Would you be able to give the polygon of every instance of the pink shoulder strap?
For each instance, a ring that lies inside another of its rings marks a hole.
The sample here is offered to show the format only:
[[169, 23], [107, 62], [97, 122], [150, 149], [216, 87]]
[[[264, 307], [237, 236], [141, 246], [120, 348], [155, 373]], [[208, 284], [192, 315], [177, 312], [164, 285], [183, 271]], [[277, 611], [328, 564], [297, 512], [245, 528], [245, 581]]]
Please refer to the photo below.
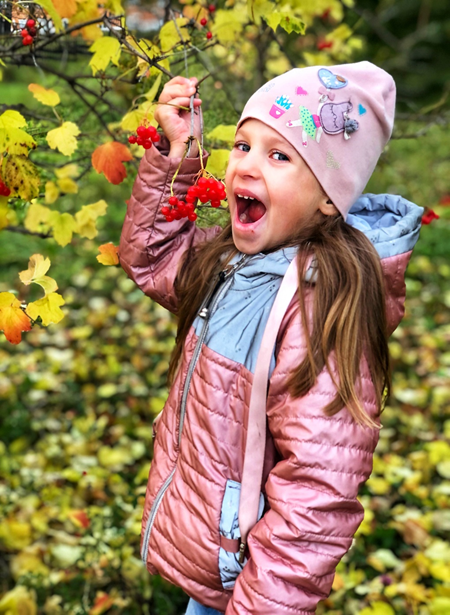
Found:
[[296, 256], [290, 264], [283, 279], [271, 310], [262, 341], [255, 370], [249, 407], [246, 444], [241, 489], [239, 509], [240, 547], [240, 562], [243, 562], [248, 533], [257, 522], [265, 452], [266, 434], [266, 414], [267, 392], [270, 363], [279, 329], [284, 316], [298, 287], [298, 268]]

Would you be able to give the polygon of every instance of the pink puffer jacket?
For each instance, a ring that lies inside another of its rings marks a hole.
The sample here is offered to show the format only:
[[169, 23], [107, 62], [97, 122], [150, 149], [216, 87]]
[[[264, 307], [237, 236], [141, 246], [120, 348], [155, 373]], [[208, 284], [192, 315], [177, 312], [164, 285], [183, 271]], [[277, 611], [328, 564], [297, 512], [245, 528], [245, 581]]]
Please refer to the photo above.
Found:
[[[345, 408], [332, 418], [324, 416], [323, 408], [336, 394], [330, 375], [324, 370], [307, 396], [294, 400], [286, 390], [286, 376], [305, 354], [303, 331], [297, 298], [292, 301], [280, 329], [271, 368], [267, 404], [268, 436], [260, 519], [249, 535], [249, 555], [242, 567], [232, 546], [239, 533], [237, 514], [245, 444], [247, 415], [255, 363], [267, 317], [284, 274], [296, 251], [291, 248], [265, 255], [238, 255], [221, 281], [210, 280], [215, 291], [202, 316], [196, 318], [186, 340], [182, 363], [159, 422], [144, 509], [141, 554], [150, 572], [159, 574], [181, 587], [197, 601], [230, 615], [298, 615], [315, 612], [317, 603], [329, 595], [338, 562], [350, 547], [354, 535], [363, 518], [363, 509], [357, 498], [359, 486], [370, 476], [378, 432], [357, 427]], [[214, 237], [221, 229], [200, 229], [185, 219], [168, 223], [159, 211], [168, 199], [171, 180], [180, 160], [166, 158], [167, 142], [163, 138], [159, 150], [153, 147], [143, 157], [128, 207], [119, 248], [120, 263], [126, 272], [147, 295], [176, 314], [177, 306], [174, 283], [180, 257], [197, 243]], [[379, 251], [387, 279], [389, 327], [393, 330], [402, 318], [405, 292], [404, 272], [419, 231], [422, 209], [398, 197], [365, 195], [357, 201], [347, 221], [367, 233]], [[177, 196], [184, 194], [200, 167], [198, 159], [185, 159], [173, 189]], [[375, 414], [375, 394], [366, 364], [362, 364], [362, 401], [369, 415]], [[312, 301], [313, 284], [306, 300]]]

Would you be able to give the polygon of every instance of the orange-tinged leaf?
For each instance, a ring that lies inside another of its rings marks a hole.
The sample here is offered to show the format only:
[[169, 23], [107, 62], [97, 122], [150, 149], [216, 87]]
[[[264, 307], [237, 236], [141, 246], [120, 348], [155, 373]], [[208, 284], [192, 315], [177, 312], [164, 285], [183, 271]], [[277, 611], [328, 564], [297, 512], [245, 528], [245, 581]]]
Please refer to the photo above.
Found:
[[111, 608], [114, 603], [113, 599], [107, 594], [103, 592], [98, 592], [93, 606], [89, 611], [89, 615], [101, 615]]
[[44, 290], [46, 295], [54, 292], [58, 287], [55, 280], [45, 275], [51, 264], [50, 259], [44, 257], [40, 254], [35, 254], [30, 257], [28, 269], [19, 273], [19, 276], [22, 282], [26, 285], [33, 283], [39, 284]]
[[85, 510], [72, 510], [67, 514], [70, 519], [77, 527], [87, 529], [90, 525], [90, 520]]
[[64, 314], [60, 308], [60, 306], [66, 303], [60, 294], [53, 292], [34, 302], [27, 304], [26, 313], [35, 321], [39, 315], [41, 317], [43, 325], [47, 326], [51, 323], [58, 323], [64, 316]]
[[57, 92], [53, 90], [44, 88], [44, 87], [38, 84], [32, 83], [28, 85], [28, 90], [33, 93], [34, 98], [43, 104], [49, 106], [54, 107], [60, 103], [60, 98]]
[[92, 162], [93, 166], [98, 173], [103, 173], [109, 182], [116, 185], [122, 182], [128, 174], [122, 161], [128, 161], [132, 159], [132, 155], [129, 149], [124, 144], [114, 141], [103, 144], [95, 149], [92, 155]]
[[28, 331], [32, 328], [30, 319], [23, 311], [20, 306], [20, 302], [12, 293], [6, 292], [2, 292], [0, 295], [0, 328], [4, 333], [7, 340], [13, 344], [17, 344], [21, 342], [21, 331]]
[[110, 241], [109, 243], [99, 246], [99, 250], [101, 254], [96, 257], [99, 262], [104, 265], [116, 265], [119, 263], [118, 256], [118, 247], [113, 245]]
[[69, 18], [73, 16], [77, 11], [77, 5], [76, 0], [51, 0], [57, 12], [61, 18]]

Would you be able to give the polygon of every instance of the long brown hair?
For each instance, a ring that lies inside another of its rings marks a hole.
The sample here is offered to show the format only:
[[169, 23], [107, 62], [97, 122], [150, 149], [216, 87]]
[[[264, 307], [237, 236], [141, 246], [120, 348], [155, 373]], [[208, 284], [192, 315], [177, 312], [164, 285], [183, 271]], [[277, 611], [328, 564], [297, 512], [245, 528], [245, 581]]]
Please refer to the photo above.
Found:
[[[304, 327], [307, 353], [300, 364], [294, 368], [287, 381], [288, 390], [294, 398], [305, 395], [314, 385], [320, 373], [325, 366], [336, 383], [337, 395], [324, 409], [325, 415], [332, 416], [345, 406], [359, 424], [378, 429], [377, 424], [367, 413], [361, 403], [360, 370], [362, 358], [366, 359], [374, 386], [379, 414], [390, 389], [389, 357], [383, 274], [378, 254], [371, 243], [363, 233], [347, 224], [340, 215], [330, 217], [319, 212], [302, 225], [289, 240], [270, 251], [293, 245], [299, 246], [299, 300], [303, 322], [312, 324]], [[176, 283], [176, 291], [179, 298], [178, 329], [175, 346], [170, 362], [168, 380], [172, 384], [181, 358], [184, 341], [214, 277], [237, 251], [232, 238], [231, 223], [214, 240], [189, 251], [181, 264]], [[303, 272], [306, 260], [311, 253], [315, 256], [315, 277], [310, 283], [305, 281]], [[312, 318], [308, 317], [305, 302], [305, 291], [310, 284], [314, 284]], [[330, 364], [330, 354], [334, 354], [333, 369]]]

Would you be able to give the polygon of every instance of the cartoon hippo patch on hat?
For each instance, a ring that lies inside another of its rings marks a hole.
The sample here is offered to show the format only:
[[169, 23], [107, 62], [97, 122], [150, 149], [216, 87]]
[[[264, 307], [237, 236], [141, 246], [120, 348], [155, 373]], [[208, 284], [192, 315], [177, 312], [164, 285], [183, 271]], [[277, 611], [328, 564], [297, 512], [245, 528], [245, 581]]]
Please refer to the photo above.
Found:
[[336, 103], [332, 102], [323, 104], [320, 110], [320, 122], [324, 132], [331, 135], [337, 134], [344, 131], [344, 138], [349, 140], [351, 132], [352, 133], [359, 129], [359, 123], [355, 120], [351, 119], [348, 114], [352, 110], [353, 106], [349, 100], [344, 102]]

